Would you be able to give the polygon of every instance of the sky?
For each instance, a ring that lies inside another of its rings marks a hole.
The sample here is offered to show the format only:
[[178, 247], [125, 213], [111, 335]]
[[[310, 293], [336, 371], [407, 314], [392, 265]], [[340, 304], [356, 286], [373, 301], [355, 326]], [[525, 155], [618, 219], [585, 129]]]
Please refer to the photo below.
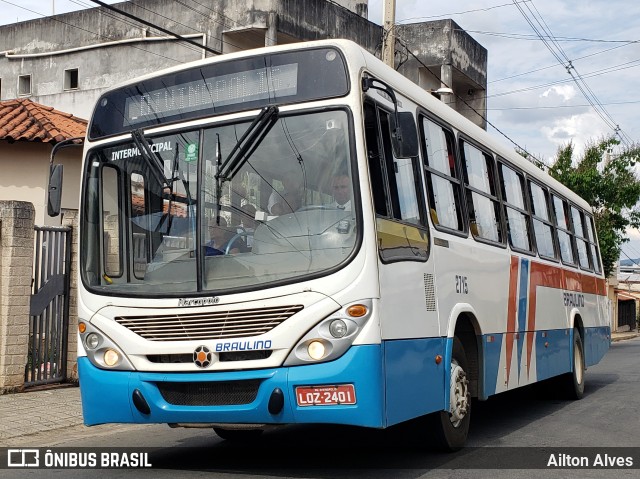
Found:
[[[469, 0], [396, 0], [396, 23], [409, 23], [450, 18], [488, 50], [487, 116], [490, 123], [521, 147], [547, 163], [552, 162], [558, 147], [573, 141], [578, 154], [587, 142], [614, 134], [616, 126], [627, 144], [640, 141], [640, 116], [636, 113], [640, 103], [640, 90], [635, 90], [640, 72], [640, 2], [625, 0], [516, 0]], [[48, 15], [76, 10], [94, 5], [88, 0], [0, 0], [0, 25]], [[628, 231], [632, 242], [625, 247], [625, 252], [634, 258], [640, 258], [640, 231]], [[369, 20], [382, 24], [382, 0], [369, 0]], [[490, 125], [488, 131], [509, 146], [514, 145]], [[544, 43], [529, 22], [548, 40]], [[589, 103], [602, 105], [595, 110]]]

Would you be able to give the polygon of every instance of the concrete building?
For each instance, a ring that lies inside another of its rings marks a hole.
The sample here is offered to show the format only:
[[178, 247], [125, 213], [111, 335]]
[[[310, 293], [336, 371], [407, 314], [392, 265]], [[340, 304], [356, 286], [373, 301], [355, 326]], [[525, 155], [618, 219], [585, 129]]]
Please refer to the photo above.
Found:
[[[35, 225], [60, 225], [60, 218], [50, 218], [47, 214], [46, 198], [49, 169], [49, 159], [52, 145], [64, 140], [85, 135], [87, 122], [74, 116], [34, 102], [26, 98], [0, 102], [0, 163], [2, 170], [0, 177], [0, 200], [9, 200], [21, 202], [29, 202], [33, 204]], [[82, 151], [79, 147], [60, 151], [57, 162], [64, 164], [66, 180], [62, 198], [62, 209], [74, 210], [78, 208]]]
[[[84, 10], [0, 27], [0, 100], [24, 97], [83, 118], [89, 118], [95, 101], [104, 90], [134, 77], [208, 56], [270, 45], [329, 38], [346, 38], [356, 42], [374, 54], [380, 55], [383, 33], [382, 27], [367, 20], [368, 0], [204, 0], [196, 3], [173, 0], [138, 0], [134, 3], [125, 2], [114, 4], [116, 8], [183, 36], [211, 50], [206, 51], [102, 7]], [[453, 88], [455, 94], [467, 100], [485, 116], [485, 104], [487, 51], [451, 20], [397, 26], [396, 65], [403, 74], [427, 89], [439, 89], [442, 81]], [[477, 124], [484, 127], [484, 120], [453, 95], [443, 99]], [[415, 56], [407, 55], [410, 50]]]

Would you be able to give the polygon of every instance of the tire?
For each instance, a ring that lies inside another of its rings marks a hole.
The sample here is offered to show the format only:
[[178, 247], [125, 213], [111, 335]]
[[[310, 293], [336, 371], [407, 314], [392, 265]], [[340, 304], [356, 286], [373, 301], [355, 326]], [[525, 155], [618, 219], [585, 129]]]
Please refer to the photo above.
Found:
[[572, 361], [573, 362], [572, 371], [559, 377], [560, 387], [564, 397], [568, 399], [577, 400], [581, 399], [584, 395], [585, 379], [585, 374], [584, 349], [582, 339], [578, 329], [574, 327], [573, 334]]
[[218, 427], [214, 427], [213, 429], [216, 434], [217, 435], [224, 440], [228, 441], [247, 442], [255, 440], [259, 438], [264, 431], [261, 429], [226, 429]]
[[426, 432], [432, 436], [431, 445], [436, 449], [450, 452], [459, 450], [465, 445], [469, 430], [471, 407], [471, 399], [467, 376], [468, 364], [464, 349], [460, 340], [456, 336], [453, 341], [453, 348], [450, 369], [450, 402], [448, 411], [440, 411], [426, 416], [426, 423], [429, 428]]

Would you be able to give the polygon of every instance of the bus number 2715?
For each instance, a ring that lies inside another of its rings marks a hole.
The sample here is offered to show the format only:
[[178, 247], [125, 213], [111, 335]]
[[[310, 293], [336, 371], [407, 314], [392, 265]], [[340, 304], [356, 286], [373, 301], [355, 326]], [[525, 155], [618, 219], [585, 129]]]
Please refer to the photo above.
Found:
[[468, 287], [467, 276], [457, 275], [455, 276], [456, 284], [456, 293], [459, 294], [468, 294]]

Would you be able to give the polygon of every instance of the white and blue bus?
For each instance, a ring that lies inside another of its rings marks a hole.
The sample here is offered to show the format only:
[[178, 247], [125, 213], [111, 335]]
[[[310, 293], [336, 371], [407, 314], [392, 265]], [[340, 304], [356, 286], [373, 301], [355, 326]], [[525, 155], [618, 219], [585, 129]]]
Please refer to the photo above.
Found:
[[331, 40], [266, 48], [211, 58], [149, 75], [108, 91], [97, 102], [85, 140], [79, 221], [78, 362], [84, 423], [164, 423], [183, 426], [211, 426], [222, 438], [242, 438], [278, 424], [329, 423], [384, 428], [411, 420], [446, 449], [462, 447], [469, 428], [471, 398], [480, 399], [553, 377], [574, 399], [583, 395], [585, 369], [601, 360], [610, 344], [609, 309], [592, 212], [585, 201], [428, 93], [350, 41]]

